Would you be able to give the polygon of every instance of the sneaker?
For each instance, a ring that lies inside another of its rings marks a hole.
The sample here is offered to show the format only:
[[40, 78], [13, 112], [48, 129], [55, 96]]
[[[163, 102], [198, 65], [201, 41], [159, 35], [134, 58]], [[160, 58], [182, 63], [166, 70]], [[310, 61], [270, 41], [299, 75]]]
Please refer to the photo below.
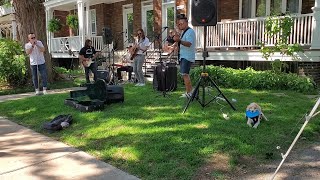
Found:
[[185, 93], [181, 95], [180, 98], [188, 98], [188, 99], [192, 97], [192, 93]]
[[138, 83], [134, 86], [140, 86], [141, 83]]
[[46, 94], [48, 94], [47, 90], [44, 89], [43, 92], [44, 96]]
[[35, 91], [35, 95], [40, 95], [41, 94], [39, 90], [37, 88]]
[[140, 83], [139, 87], [140, 86], [145, 86], [145, 83]]

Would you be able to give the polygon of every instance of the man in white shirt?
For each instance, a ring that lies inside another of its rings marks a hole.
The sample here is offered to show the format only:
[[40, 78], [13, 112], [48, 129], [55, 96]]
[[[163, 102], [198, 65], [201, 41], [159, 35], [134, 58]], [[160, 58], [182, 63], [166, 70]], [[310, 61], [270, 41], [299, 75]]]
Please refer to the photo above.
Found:
[[28, 38], [29, 42], [25, 44], [25, 50], [28, 55], [29, 55], [30, 59], [30, 63], [32, 74], [32, 78], [36, 94], [36, 95], [40, 95], [39, 82], [39, 77], [38, 73], [40, 72], [41, 76], [43, 90], [43, 94], [47, 94], [47, 72], [45, 62], [44, 53], [45, 49], [43, 44], [41, 41], [37, 40], [35, 34], [33, 33], [29, 33]]

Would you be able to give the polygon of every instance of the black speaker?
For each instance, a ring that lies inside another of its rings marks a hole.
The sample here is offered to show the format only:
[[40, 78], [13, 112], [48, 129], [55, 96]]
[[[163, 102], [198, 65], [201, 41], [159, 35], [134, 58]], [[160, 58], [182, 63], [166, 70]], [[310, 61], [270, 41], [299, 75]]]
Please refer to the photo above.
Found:
[[112, 44], [112, 38], [113, 40], [112, 33], [112, 32], [110, 28], [106, 27], [104, 28], [103, 29], [103, 40], [104, 44]]
[[195, 26], [213, 26], [217, 24], [217, 0], [192, 0], [191, 15], [192, 21], [192, 25]]

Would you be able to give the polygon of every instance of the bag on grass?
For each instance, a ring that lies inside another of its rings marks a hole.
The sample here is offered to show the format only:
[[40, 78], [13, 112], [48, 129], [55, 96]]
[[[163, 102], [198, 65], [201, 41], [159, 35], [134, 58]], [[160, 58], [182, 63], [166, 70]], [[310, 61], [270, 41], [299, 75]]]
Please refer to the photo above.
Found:
[[69, 114], [65, 115], [59, 115], [49, 122], [47, 122], [43, 124], [43, 128], [50, 131], [58, 131], [63, 129], [64, 128], [68, 127], [72, 122], [72, 116]]

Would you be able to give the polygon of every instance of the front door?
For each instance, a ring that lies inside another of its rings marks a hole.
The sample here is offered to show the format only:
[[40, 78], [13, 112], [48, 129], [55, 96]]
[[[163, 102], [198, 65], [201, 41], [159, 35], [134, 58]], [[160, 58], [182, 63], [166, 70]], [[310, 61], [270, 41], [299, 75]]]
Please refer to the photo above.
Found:
[[[162, 9], [162, 25], [164, 32], [163, 30], [162, 37], [163, 41], [167, 36], [168, 30], [170, 29], [174, 29], [175, 27], [175, 16], [176, 18], [175, 11], [175, 1], [173, 0], [163, 0]], [[167, 28], [169, 29], [166, 29]]]
[[133, 31], [133, 9], [132, 4], [130, 5], [123, 6], [123, 33], [124, 47], [128, 47], [129, 44], [134, 42], [132, 36], [134, 36]]
[[142, 28], [145, 32], [145, 34], [151, 42], [152, 41], [154, 40], [154, 17], [153, 13], [154, 13], [152, 1], [148, 1], [150, 2], [144, 2], [142, 5]]

